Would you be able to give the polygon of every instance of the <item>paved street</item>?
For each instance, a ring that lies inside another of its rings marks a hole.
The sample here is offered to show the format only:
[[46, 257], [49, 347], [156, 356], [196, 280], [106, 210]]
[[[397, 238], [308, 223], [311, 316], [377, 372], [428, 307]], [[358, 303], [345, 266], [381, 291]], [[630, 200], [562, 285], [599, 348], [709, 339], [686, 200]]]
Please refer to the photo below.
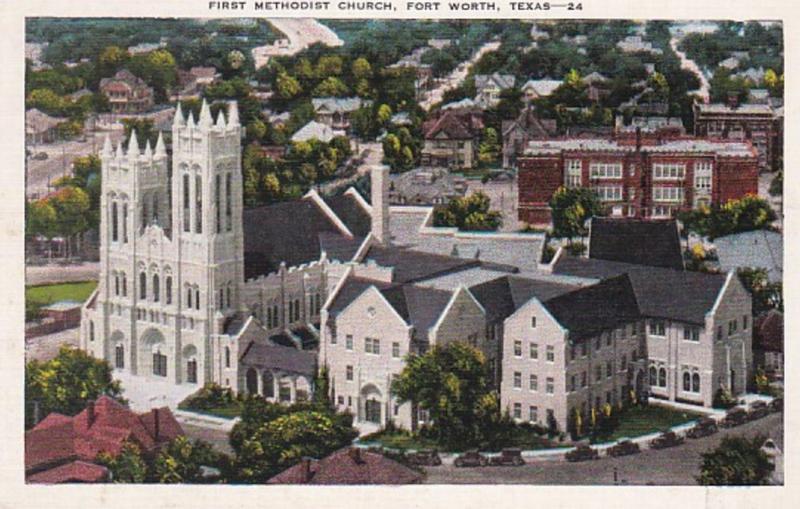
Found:
[[33, 360], [44, 361], [50, 360], [57, 355], [59, 348], [63, 345], [67, 345], [77, 347], [79, 339], [79, 328], [73, 328], [62, 331], [29, 339], [25, 344], [25, 358], [26, 362]]
[[501, 43], [498, 41], [492, 41], [486, 43], [477, 50], [467, 62], [463, 62], [446, 77], [442, 79], [440, 84], [432, 90], [426, 93], [420, 103], [420, 107], [427, 111], [435, 104], [440, 103], [445, 92], [457, 88], [466, 78], [472, 66], [482, 58], [487, 53], [495, 51], [500, 47]]
[[661, 450], [643, 450], [640, 454], [619, 458], [603, 457], [599, 460], [575, 463], [569, 463], [563, 460], [553, 460], [529, 463], [521, 467], [456, 468], [452, 466], [426, 467], [428, 476], [425, 482], [432, 484], [552, 484], [568, 485], [593, 484], [614, 484], [614, 472], [616, 468], [620, 484], [641, 485], [696, 485], [694, 478], [699, 472], [701, 454], [717, 446], [724, 436], [745, 434], [751, 436], [761, 433], [772, 437], [780, 449], [784, 450], [783, 431], [783, 413], [777, 413], [736, 428], [723, 430], [711, 436], [695, 440], [688, 439], [682, 446]]
[[26, 285], [32, 285], [86, 281], [99, 279], [100, 266], [99, 262], [84, 262], [86, 263], [67, 265], [51, 264], [36, 266], [38, 265], [27, 265], [25, 271], [25, 279]]

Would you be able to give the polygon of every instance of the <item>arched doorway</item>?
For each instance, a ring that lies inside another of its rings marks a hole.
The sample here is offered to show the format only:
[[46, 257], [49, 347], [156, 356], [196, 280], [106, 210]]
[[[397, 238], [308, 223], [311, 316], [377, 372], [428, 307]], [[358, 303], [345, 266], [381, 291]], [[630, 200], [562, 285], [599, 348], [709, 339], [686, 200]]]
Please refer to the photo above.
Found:
[[115, 369], [124, 369], [125, 365], [125, 341], [124, 334], [118, 330], [111, 334], [110, 340], [113, 350], [114, 362], [113, 364]]
[[186, 345], [182, 351], [182, 357], [184, 361], [184, 373], [183, 373], [185, 382], [193, 384], [198, 384], [198, 371], [197, 348], [193, 345]]
[[382, 422], [382, 409], [383, 405], [381, 392], [374, 384], [368, 384], [362, 388], [361, 393], [363, 404], [363, 420], [372, 423], [380, 425]]
[[168, 351], [165, 339], [162, 333], [156, 329], [152, 328], [145, 331], [142, 336], [140, 342], [139, 354], [140, 374], [144, 374], [163, 377], [168, 377]]
[[253, 395], [258, 394], [258, 377], [256, 369], [251, 367], [246, 372], [245, 380], [246, 384], [247, 393]]
[[274, 377], [271, 371], [265, 370], [262, 374], [262, 395], [266, 398], [275, 398], [275, 386]]
[[636, 375], [635, 380], [635, 392], [638, 399], [644, 392], [644, 388], [645, 374], [643, 369], [639, 369]]

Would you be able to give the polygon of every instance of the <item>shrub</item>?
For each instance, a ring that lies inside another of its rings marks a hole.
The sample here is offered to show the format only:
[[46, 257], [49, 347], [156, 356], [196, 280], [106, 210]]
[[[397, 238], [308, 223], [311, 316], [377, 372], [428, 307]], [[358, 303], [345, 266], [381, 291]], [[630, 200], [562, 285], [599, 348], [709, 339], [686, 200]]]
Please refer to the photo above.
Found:
[[573, 256], [580, 256], [584, 254], [587, 250], [587, 246], [581, 242], [569, 242], [565, 247], [566, 251]]
[[720, 409], [729, 409], [736, 405], [736, 401], [728, 390], [723, 388], [719, 388], [715, 394], [712, 403], [712, 407]]
[[210, 383], [205, 385], [195, 393], [189, 396], [179, 404], [179, 408], [205, 410], [228, 406], [240, 401], [230, 388], [225, 388], [215, 383]]

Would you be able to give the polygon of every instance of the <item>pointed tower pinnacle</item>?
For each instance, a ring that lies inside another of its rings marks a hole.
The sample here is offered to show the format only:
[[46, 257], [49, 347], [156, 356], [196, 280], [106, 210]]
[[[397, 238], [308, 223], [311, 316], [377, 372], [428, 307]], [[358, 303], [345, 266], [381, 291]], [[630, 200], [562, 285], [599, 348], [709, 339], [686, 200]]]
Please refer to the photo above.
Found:
[[157, 157], [166, 156], [166, 151], [163, 139], [163, 136], [161, 131], [159, 131], [159, 134], [155, 149], [155, 156]]
[[117, 145], [115, 157], [118, 158], [122, 158], [124, 155], [122, 146], [123, 144], [121, 139]]
[[109, 136], [107, 132], [105, 138], [104, 143], [101, 154], [104, 157], [108, 157], [112, 156], [113, 152], [111, 141]]
[[137, 135], [136, 134], [136, 130], [132, 128], [127, 153], [128, 157], [135, 157], [140, 154]]
[[223, 128], [223, 130], [226, 126], [225, 116], [223, 110], [219, 110], [215, 126], [219, 128]]
[[231, 101], [229, 106], [228, 119], [228, 127], [239, 127], [239, 120], [238, 103], [235, 101]]
[[213, 125], [213, 121], [208, 103], [204, 98], [203, 100], [201, 110], [198, 123], [199, 127], [210, 127]]
[[152, 158], [153, 154], [151, 146], [149, 139], [147, 141], [146, 139], [146, 144], [144, 152], [144, 156], [147, 158]]
[[196, 125], [193, 113], [194, 112], [190, 111], [188, 117], [187, 124], [186, 122], [187, 127], [193, 128]]
[[173, 127], [177, 127], [184, 126], [185, 122], [180, 102], [178, 102], [177, 105], [175, 115], [173, 121]]

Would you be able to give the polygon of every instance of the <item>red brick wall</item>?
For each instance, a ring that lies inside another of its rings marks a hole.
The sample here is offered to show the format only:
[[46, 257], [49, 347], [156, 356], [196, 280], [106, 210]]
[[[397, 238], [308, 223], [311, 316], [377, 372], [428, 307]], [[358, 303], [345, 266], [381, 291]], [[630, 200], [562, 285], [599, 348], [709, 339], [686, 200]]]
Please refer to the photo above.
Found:
[[550, 217], [548, 204], [552, 196], [559, 187], [563, 185], [563, 164], [561, 156], [553, 157], [523, 157], [519, 159], [519, 179], [518, 183], [519, 195], [519, 207], [518, 218], [530, 224], [540, 225], [549, 223]]
[[734, 159], [719, 159], [714, 185], [718, 191], [713, 194], [717, 204], [723, 204], [729, 200], [741, 198], [747, 194], [758, 194], [758, 164], [756, 160], [750, 160], [746, 161]]

